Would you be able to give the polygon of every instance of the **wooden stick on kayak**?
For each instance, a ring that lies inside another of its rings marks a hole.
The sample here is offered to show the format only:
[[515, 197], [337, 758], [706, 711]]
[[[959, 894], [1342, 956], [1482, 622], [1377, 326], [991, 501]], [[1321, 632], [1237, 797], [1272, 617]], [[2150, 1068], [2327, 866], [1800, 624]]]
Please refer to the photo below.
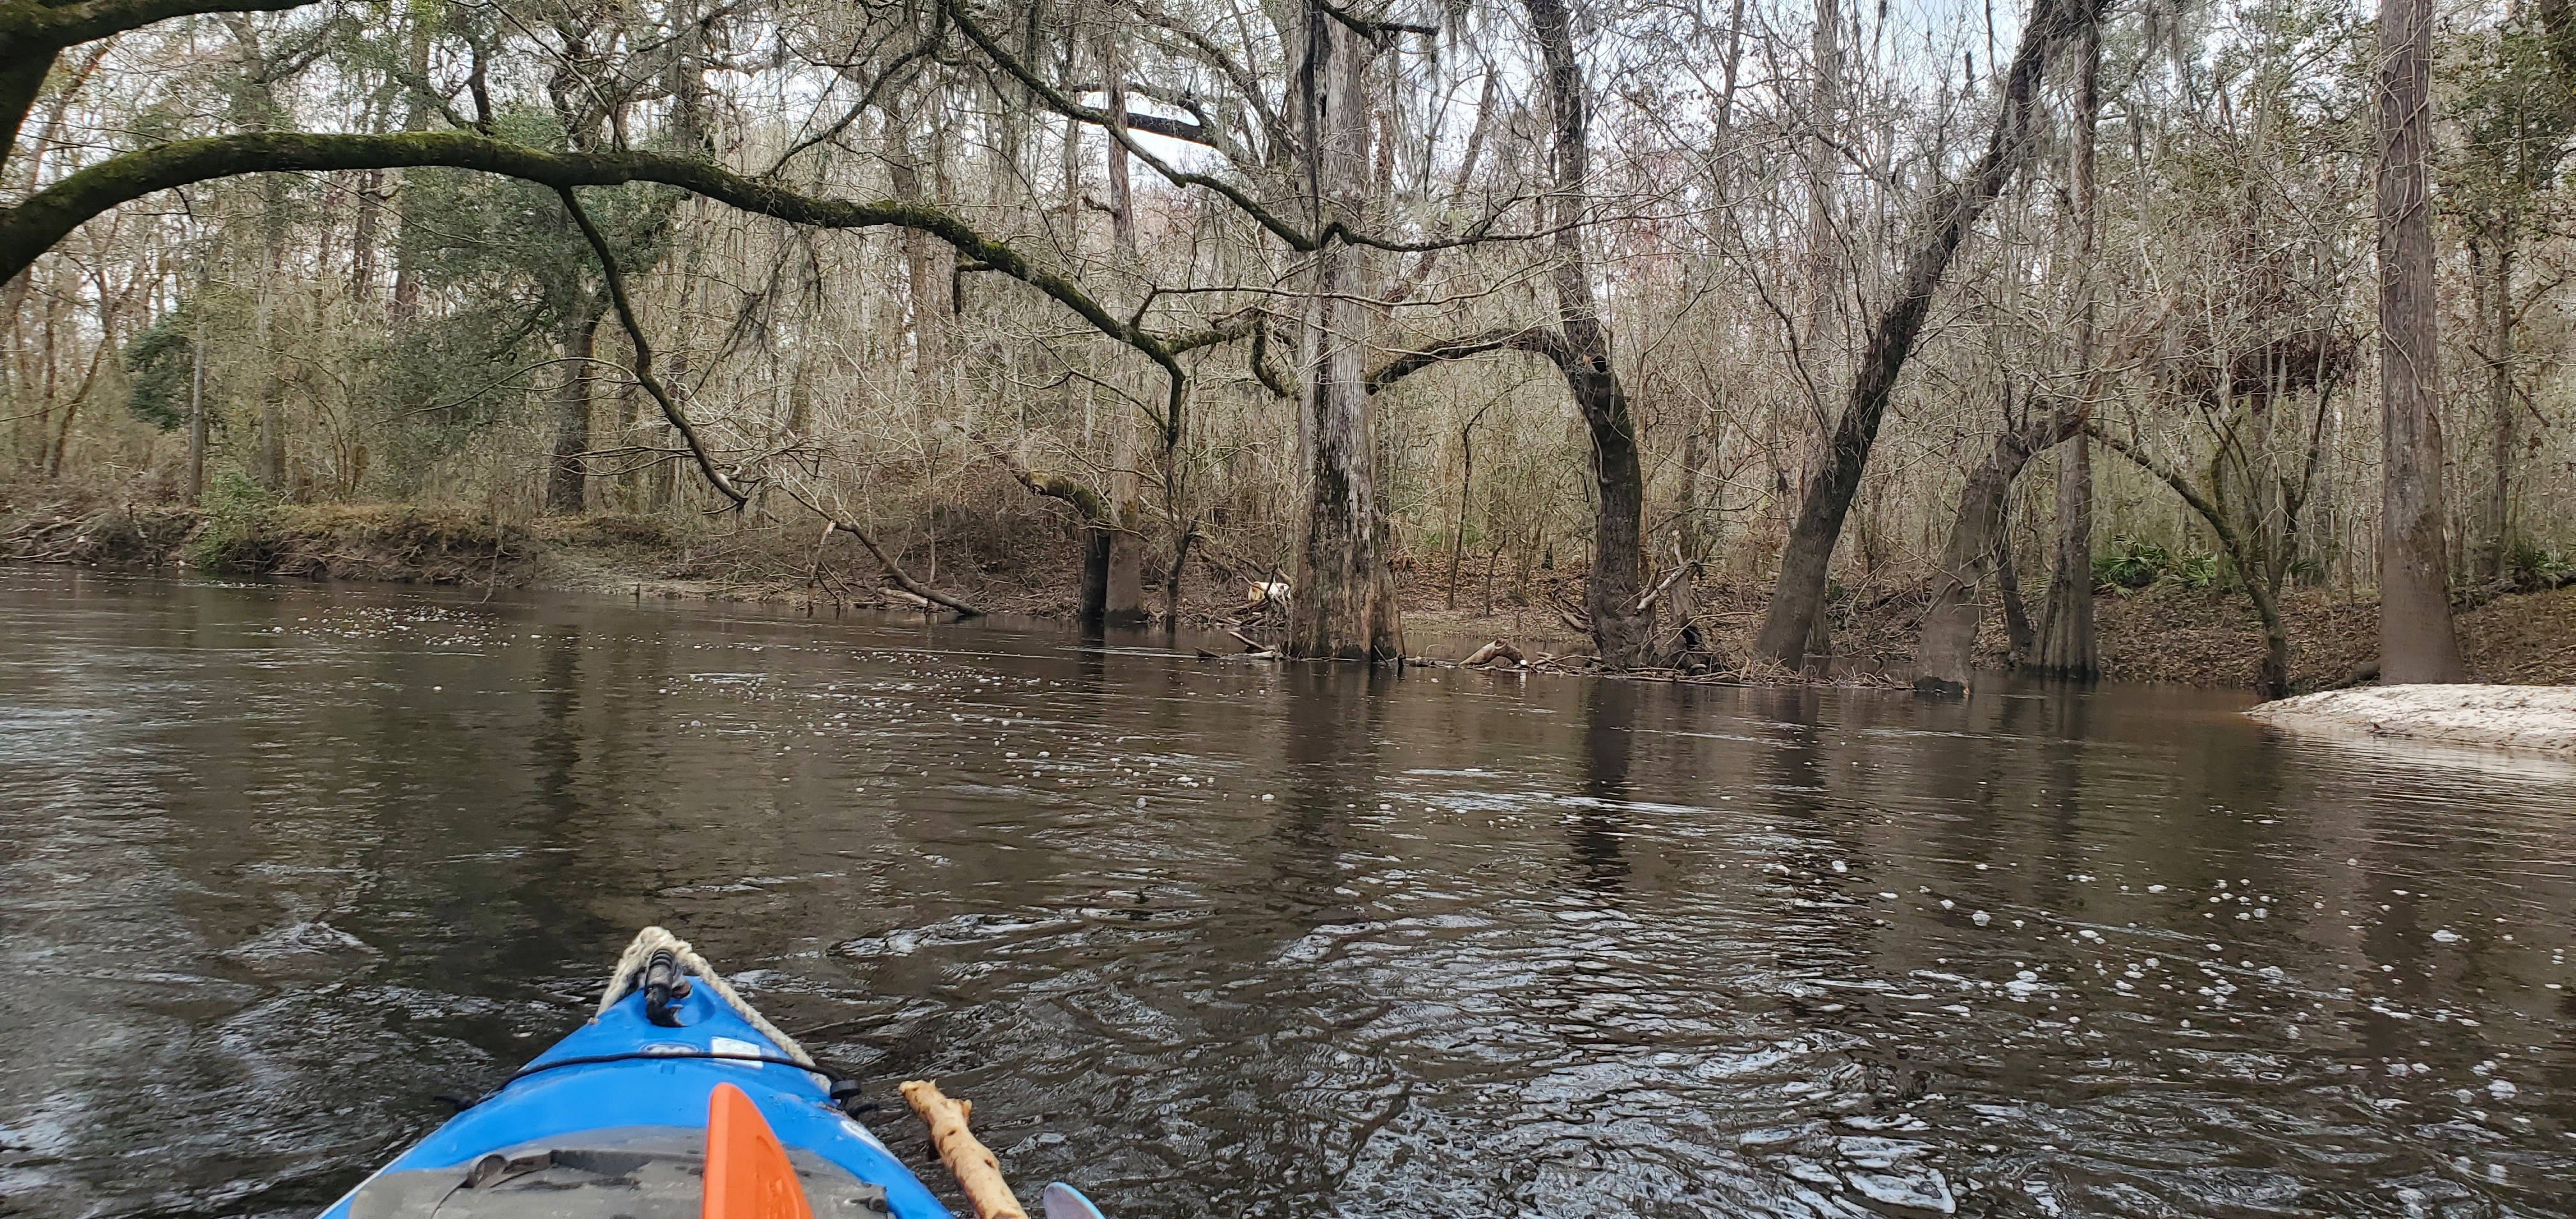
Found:
[[932, 1080], [913, 1080], [900, 1083], [900, 1094], [928, 1126], [932, 1146], [955, 1179], [978, 1219], [1029, 1219], [1001, 1174], [996, 1156], [969, 1131], [968, 1123], [972, 1102], [947, 1097]]

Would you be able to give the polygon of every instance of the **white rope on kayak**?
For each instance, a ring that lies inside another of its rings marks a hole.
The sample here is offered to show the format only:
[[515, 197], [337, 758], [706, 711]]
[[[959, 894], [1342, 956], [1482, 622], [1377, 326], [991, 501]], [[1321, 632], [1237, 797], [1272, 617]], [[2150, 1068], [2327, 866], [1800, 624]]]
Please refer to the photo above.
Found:
[[667, 948], [683, 969], [710, 988], [721, 1002], [798, 1064], [811, 1068], [817, 1064], [799, 1043], [775, 1026], [730, 987], [713, 966], [693, 950], [691, 945], [660, 926], [644, 927], [620, 957], [614, 975], [592, 1020], [596, 1022], [640, 983], [654, 953]]

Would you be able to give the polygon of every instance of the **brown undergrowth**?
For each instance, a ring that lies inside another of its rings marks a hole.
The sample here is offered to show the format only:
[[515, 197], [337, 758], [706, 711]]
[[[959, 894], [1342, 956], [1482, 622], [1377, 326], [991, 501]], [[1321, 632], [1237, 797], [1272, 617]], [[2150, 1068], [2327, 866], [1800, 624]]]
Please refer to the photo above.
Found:
[[[2157, 587], [2137, 593], [2099, 596], [2095, 602], [2106, 677], [2116, 680], [2174, 682], [2210, 686], [2254, 686], [2259, 672], [2263, 636], [2247, 598], [2239, 594]], [[2499, 596], [2461, 611], [2456, 618], [2471, 676], [2478, 681], [2517, 684], [2576, 684], [2576, 587]], [[2326, 589], [2285, 592], [2281, 608], [2290, 642], [2292, 686], [2303, 692], [2347, 683], [2376, 658], [2377, 600], [2338, 597]]]

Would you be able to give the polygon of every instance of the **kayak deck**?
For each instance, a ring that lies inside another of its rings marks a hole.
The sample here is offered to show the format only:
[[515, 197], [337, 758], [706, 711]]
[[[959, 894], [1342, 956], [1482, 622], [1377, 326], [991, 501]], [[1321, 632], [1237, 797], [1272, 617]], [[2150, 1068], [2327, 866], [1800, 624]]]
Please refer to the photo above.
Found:
[[[323, 1212], [323, 1219], [582, 1219], [615, 1215], [643, 1219], [696, 1219], [702, 1198], [710, 1094], [729, 1082], [747, 1095], [789, 1155], [817, 1219], [889, 1215], [899, 1219], [947, 1219], [949, 1212], [873, 1133], [834, 1102], [826, 1075], [800, 1068], [801, 1048], [778, 1043], [738, 1012], [720, 980], [706, 976], [668, 999], [670, 1026], [648, 1020], [646, 988], [640, 985], [604, 1006], [598, 1017], [540, 1055], [492, 1096], [459, 1114]], [[623, 970], [611, 993], [633, 982]]]

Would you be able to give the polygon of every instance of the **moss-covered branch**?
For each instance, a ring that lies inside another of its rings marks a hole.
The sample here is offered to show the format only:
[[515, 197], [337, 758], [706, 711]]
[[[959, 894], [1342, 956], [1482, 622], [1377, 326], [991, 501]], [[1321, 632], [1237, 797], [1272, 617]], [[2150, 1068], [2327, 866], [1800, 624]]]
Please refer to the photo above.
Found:
[[360, 170], [436, 166], [488, 172], [553, 187], [614, 186], [646, 181], [676, 187], [743, 210], [798, 224], [830, 229], [905, 228], [927, 233], [995, 270], [1027, 283], [1079, 315], [1102, 334], [1129, 345], [1179, 375], [1164, 342], [1107, 309], [1068, 278], [1036, 266], [1017, 250], [931, 204], [888, 199], [861, 201], [814, 197], [695, 158], [641, 151], [553, 152], [463, 132], [374, 134], [250, 133], [171, 142], [114, 157], [70, 175], [0, 215], [0, 281], [16, 275], [82, 223], [116, 206], [164, 190], [216, 179], [262, 172]]
[[27, 0], [8, 0], [0, 5], [0, 46], [15, 51], [19, 46], [49, 44], [48, 52], [178, 17], [219, 12], [277, 11], [305, 7], [317, 0], [88, 0], [84, 2], [51, 4]]
[[13, 153], [26, 117], [60, 50], [176, 17], [216, 12], [275, 11], [307, 6], [317, 0], [90, 0], [74, 3], [49, 3], [44, 0], [0, 0], [0, 163]]
[[1498, 350], [1512, 350], [1538, 355], [1548, 360], [1562, 371], [1576, 367], [1579, 358], [1560, 332], [1546, 327], [1501, 328], [1441, 341], [1398, 354], [1367, 375], [1365, 383], [1369, 394], [1378, 393], [1406, 377], [1440, 363], [1459, 360]]
[[[433, 166], [486, 172], [562, 189], [648, 182], [675, 187], [742, 210], [801, 225], [830, 229], [905, 228], [934, 236], [981, 266], [1025, 282], [1083, 318], [1097, 331], [1142, 353], [1166, 372], [1169, 404], [1161, 422], [1167, 448], [1178, 444], [1188, 384], [1174, 343], [1111, 311], [1070, 279], [1036, 265], [1006, 242], [986, 236], [954, 215], [926, 202], [889, 199], [859, 201], [816, 197], [695, 158], [642, 151], [552, 152], [466, 132], [376, 134], [249, 133], [172, 142], [126, 153], [73, 173], [14, 208], [0, 209], [0, 281], [17, 276], [79, 225], [110, 209], [161, 190], [252, 173], [341, 171]], [[1194, 335], [1188, 346], [1205, 345]]]
[[1086, 526], [1103, 526], [1111, 523], [1112, 515], [1106, 502], [1098, 493], [1079, 481], [1068, 476], [1035, 472], [999, 443], [971, 430], [965, 434], [981, 447], [988, 457], [1032, 493], [1066, 502], [1073, 508]]

